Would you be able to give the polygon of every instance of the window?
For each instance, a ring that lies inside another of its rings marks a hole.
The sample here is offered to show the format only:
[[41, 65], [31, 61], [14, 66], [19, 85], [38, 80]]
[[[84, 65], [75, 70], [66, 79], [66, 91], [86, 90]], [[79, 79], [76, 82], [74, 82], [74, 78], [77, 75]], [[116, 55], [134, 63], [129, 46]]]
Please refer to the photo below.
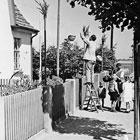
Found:
[[20, 66], [19, 62], [20, 56], [20, 49], [19, 51], [20, 47], [20, 43], [21, 39], [19, 38], [14, 38], [14, 68], [15, 70], [19, 70]]

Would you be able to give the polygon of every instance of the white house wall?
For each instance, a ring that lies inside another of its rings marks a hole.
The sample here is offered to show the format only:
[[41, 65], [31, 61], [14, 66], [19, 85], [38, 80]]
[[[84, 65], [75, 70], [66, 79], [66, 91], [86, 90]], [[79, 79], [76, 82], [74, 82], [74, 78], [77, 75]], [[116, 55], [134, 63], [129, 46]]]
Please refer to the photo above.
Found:
[[13, 35], [14, 37], [19, 38], [21, 39], [20, 54], [20, 70], [22, 70], [24, 74], [29, 75], [32, 80], [32, 60], [31, 56], [32, 58], [31, 54], [32, 50], [31, 52], [31, 42], [30, 37], [31, 39], [31, 34], [26, 33], [22, 31], [23, 32], [17, 31], [19, 32], [15, 31], [14, 30]]
[[32, 74], [31, 69], [32, 71], [32, 67], [30, 66], [32, 66], [31, 57], [31, 46], [29, 45], [21, 44], [20, 49], [20, 68], [24, 73], [25, 74], [30, 76], [31, 79]]
[[0, 17], [1, 17], [0, 26], [0, 73], [1, 71], [0, 76], [0, 78], [11, 78], [9, 77], [13, 74], [14, 66], [14, 61], [13, 48], [14, 44], [13, 39], [11, 28], [10, 21], [9, 11], [8, 4], [8, 0], [1, 0]]

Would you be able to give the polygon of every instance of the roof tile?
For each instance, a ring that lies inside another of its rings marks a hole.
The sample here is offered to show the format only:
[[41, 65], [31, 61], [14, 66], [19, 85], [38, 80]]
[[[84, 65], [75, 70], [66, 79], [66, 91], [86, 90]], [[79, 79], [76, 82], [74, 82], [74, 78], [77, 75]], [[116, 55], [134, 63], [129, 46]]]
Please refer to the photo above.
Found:
[[23, 16], [20, 11], [17, 7], [18, 6], [14, 5], [15, 10], [15, 14], [16, 24], [18, 26], [24, 27], [35, 30], [35, 28], [31, 25], [30, 24]]

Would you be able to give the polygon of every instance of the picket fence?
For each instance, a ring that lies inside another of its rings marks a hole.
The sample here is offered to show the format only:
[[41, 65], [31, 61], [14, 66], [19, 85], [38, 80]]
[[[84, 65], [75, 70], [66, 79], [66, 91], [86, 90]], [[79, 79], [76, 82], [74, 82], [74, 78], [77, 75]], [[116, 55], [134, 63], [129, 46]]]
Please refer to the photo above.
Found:
[[[1, 131], [4, 133], [0, 133], [0, 137], [4, 139], [1, 140], [25, 140], [43, 129], [43, 115], [41, 103], [42, 90], [41, 88], [37, 88], [37, 89], [32, 90], [21, 93], [20, 93], [13, 95], [5, 96], [0, 98], [1, 103], [0, 104], [5, 104], [0, 106], [1, 110], [1, 114], [0, 118], [2, 122], [2, 119], [4, 123], [3, 124], [4, 131]], [[4, 109], [2, 108], [3, 106], [4, 108]], [[2, 111], [3, 109], [3, 113]]]
[[0, 93], [4, 88], [5, 90], [6, 86], [10, 85], [9, 84], [9, 79], [0, 79]]
[[[42, 103], [41, 99], [42, 93], [42, 88], [39, 88], [32, 90], [7, 96], [0, 97], [0, 125], [0, 136], [1, 140], [26, 140], [40, 131], [44, 128], [44, 118], [42, 108]], [[74, 114], [76, 109], [81, 107], [85, 96], [86, 90], [85, 86], [83, 86], [85, 82], [85, 77], [81, 79], [70, 79], [63, 85], [64, 87], [64, 95], [65, 109], [65, 113], [67, 113]], [[102, 75], [97, 74], [96, 76], [95, 74], [96, 85], [95, 83], [96, 87], [97, 87], [104, 74]]]

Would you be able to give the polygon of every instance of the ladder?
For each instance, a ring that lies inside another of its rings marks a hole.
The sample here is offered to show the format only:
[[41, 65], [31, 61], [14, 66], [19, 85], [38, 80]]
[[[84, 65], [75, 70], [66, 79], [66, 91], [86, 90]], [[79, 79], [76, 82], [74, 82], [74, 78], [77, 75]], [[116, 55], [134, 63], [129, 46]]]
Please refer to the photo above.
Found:
[[[102, 106], [100, 102], [100, 101], [97, 91], [96, 91], [94, 86], [91, 82], [90, 86], [89, 84], [86, 84], [86, 94], [83, 104], [82, 108], [85, 109], [90, 109], [91, 112], [94, 108], [95, 112], [96, 110], [98, 114], [98, 106], [103, 112]], [[87, 95], [87, 92], [89, 92], [89, 95]]]

